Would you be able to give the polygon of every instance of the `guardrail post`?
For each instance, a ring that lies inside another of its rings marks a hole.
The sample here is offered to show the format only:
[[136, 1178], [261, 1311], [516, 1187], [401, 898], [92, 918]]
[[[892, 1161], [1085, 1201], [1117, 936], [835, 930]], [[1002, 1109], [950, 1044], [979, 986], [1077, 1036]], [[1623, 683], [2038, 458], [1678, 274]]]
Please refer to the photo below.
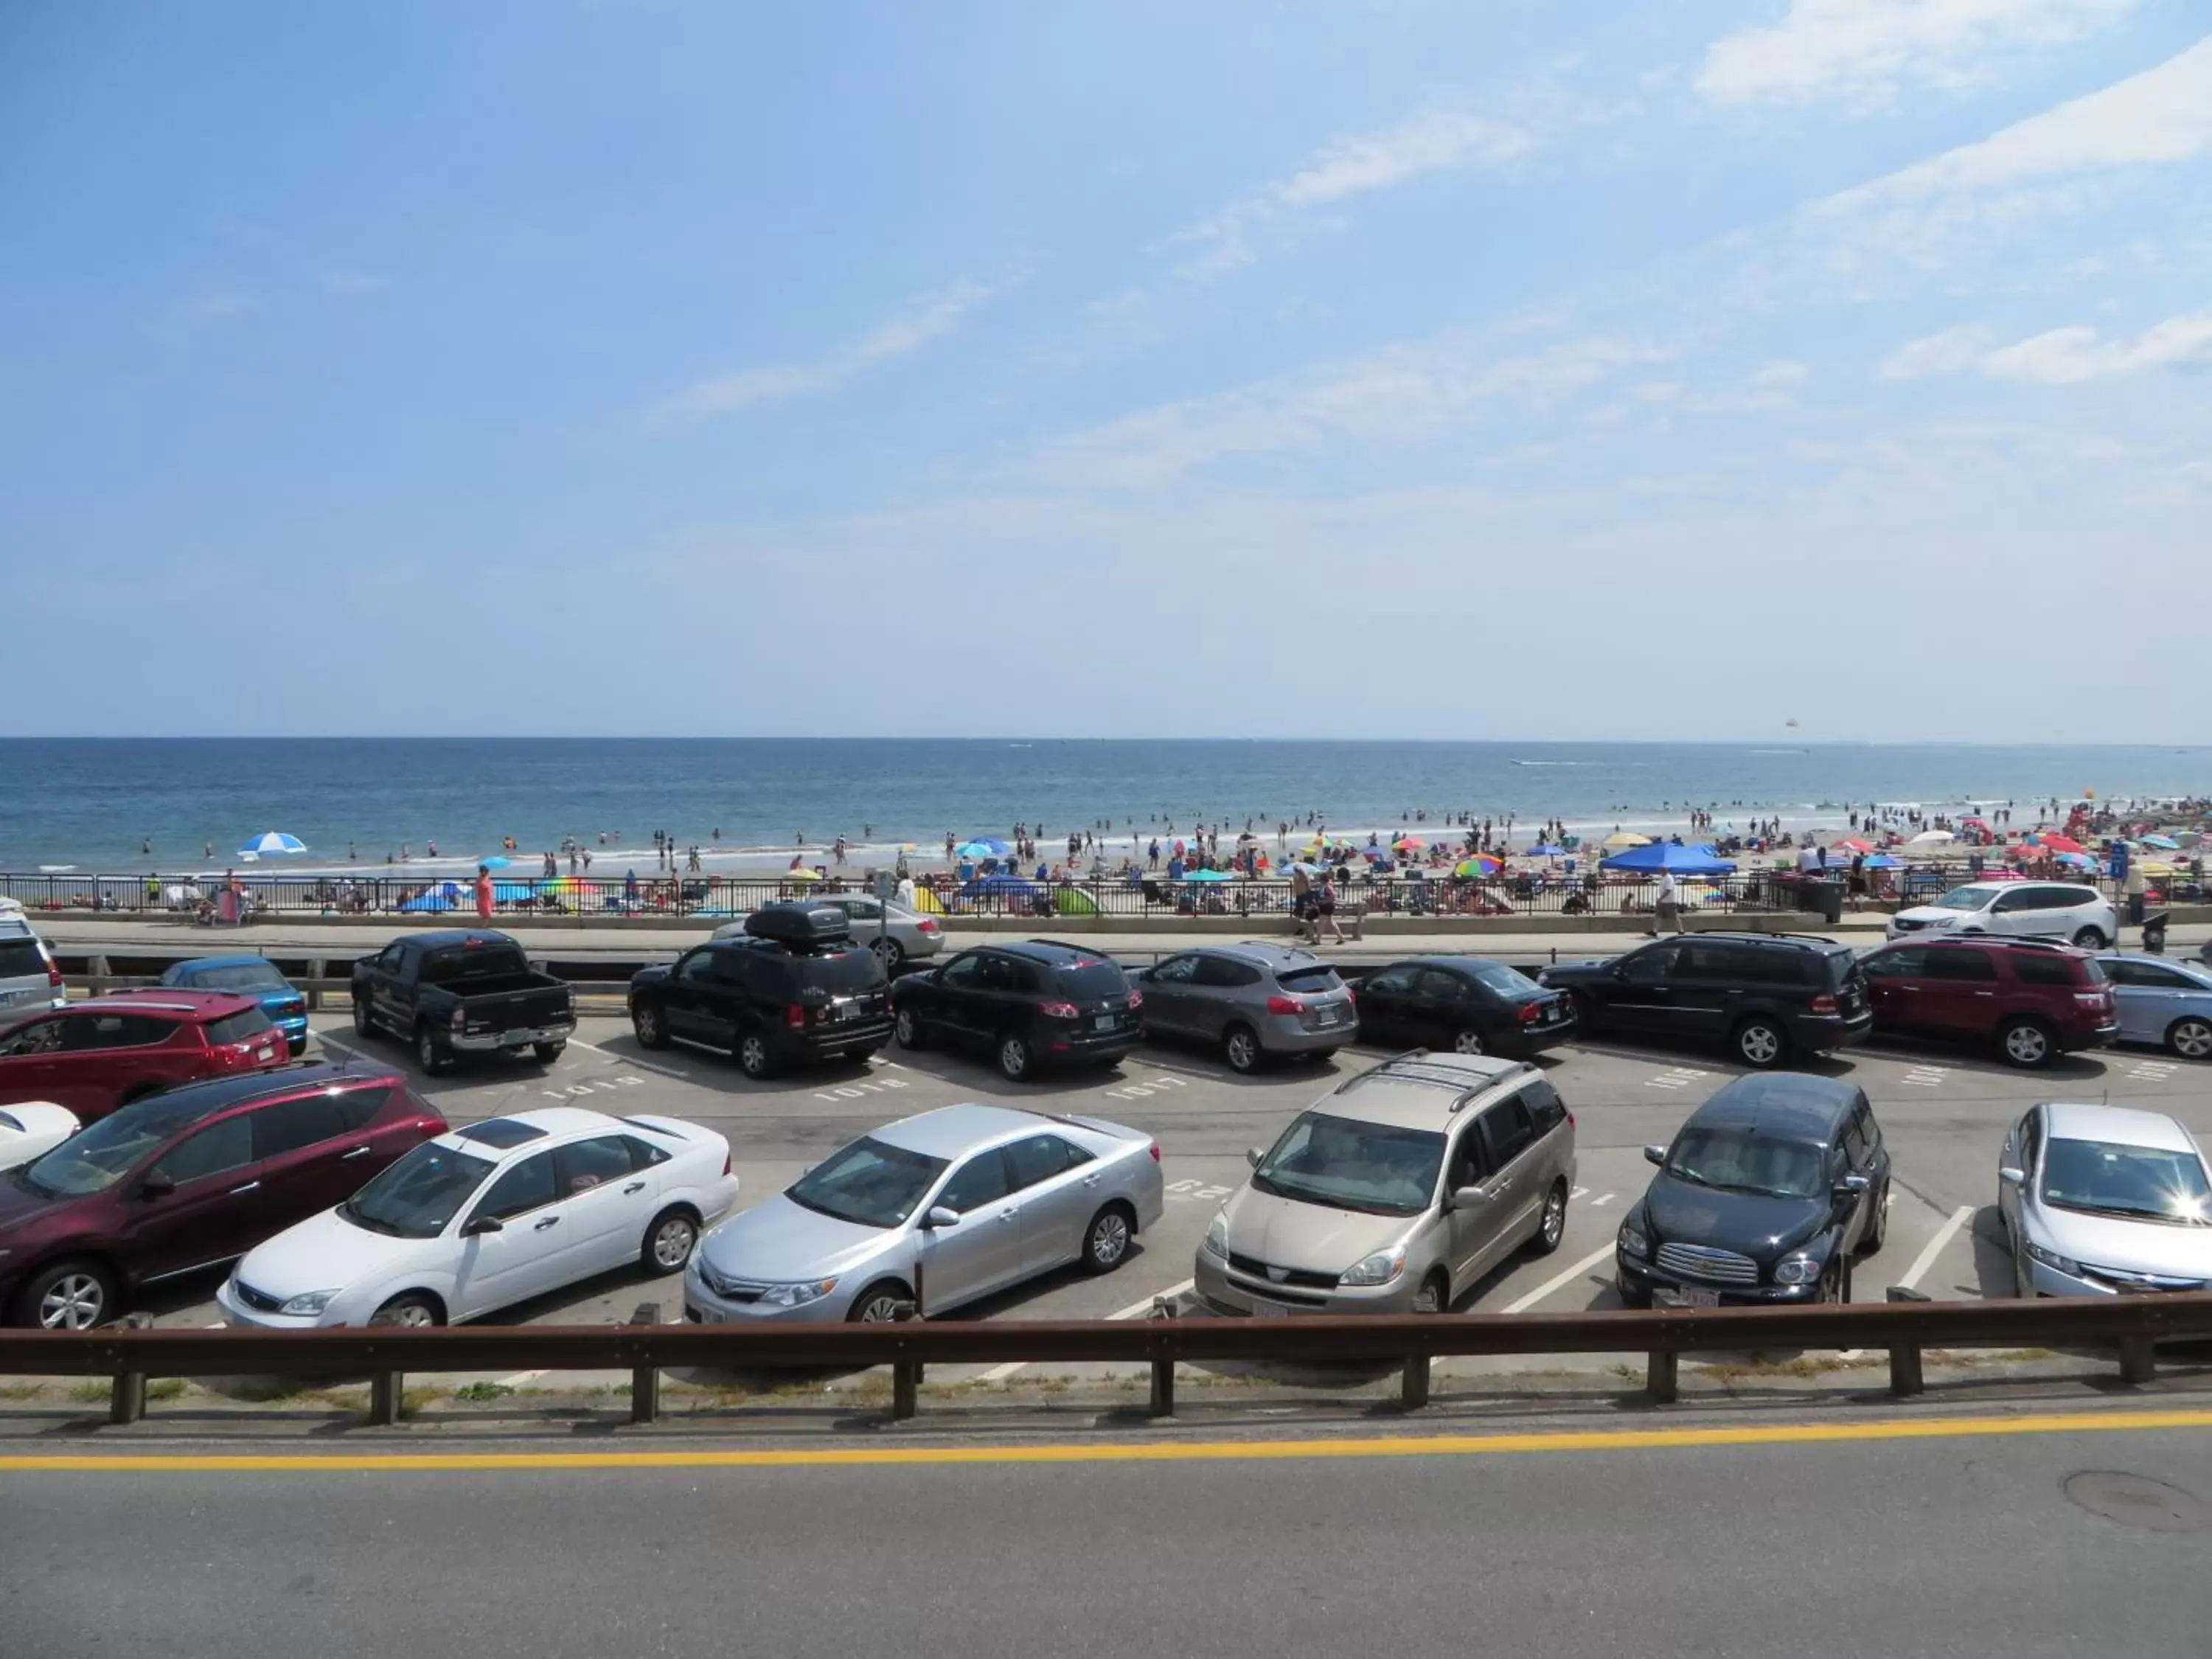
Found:
[[[1170, 1356], [1154, 1358], [1152, 1367], [1149, 1413], [1155, 1418], [1172, 1417], [1175, 1413], [1175, 1381], [1176, 1360]], [[1176, 1316], [1174, 1306], [1164, 1297], [1156, 1297], [1147, 1318], [1156, 1321], [1171, 1321]]]
[[2155, 1363], [2152, 1340], [2146, 1336], [2124, 1338], [2117, 1346], [2122, 1382], [2132, 1385], [2142, 1385], [2154, 1380]]
[[399, 1419], [404, 1377], [402, 1373], [396, 1370], [379, 1370], [372, 1374], [370, 1403], [368, 1415], [370, 1425], [379, 1426], [395, 1426]]
[[1401, 1382], [1401, 1409], [1410, 1411], [1424, 1408], [1430, 1401], [1431, 1358], [1426, 1353], [1407, 1354], [1403, 1362]]
[[[307, 994], [307, 1003], [311, 1011], [319, 1012], [323, 1006], [324, 993], [319, 983], [311, 983]], [[310, 963], [310, 981], [321, 981], [327, 978], [327, 959], [313, 959]]]
[[1647, 1356], [1647, 1389], [1654, 1405], [1666, 1405], [1675, 1403], [1679, 1396], [1679, 1355], [1674, 1349], [1654, 1347]]
[[[112, 1382], [109, 1422], [113, 1425], [126, 1425], [141, 1421], [145, 1413], [147, 1376], [143, 1371], [118, 1372]], [[125, 1329], [145, 1329], [153, 1327], [151, 1316], [135, 1312], [125, 1316], [118, 1322]]]
[[[651, 1424], [658, 1419], [660, 1397], [660, 1373], [657, 1364], [643, 1364], [632, 1368], [630, 1422], [634, 1425]], [[638, 1304], [628, 1322], [633, 1326], [655, 1326], [661, 1322], [659, 1304], [648, 1302]]]
[[[908, 1420], [915, 1415], [918, 1408], [918, 1390], [922, 1379], [923, 1366], [920, 1361], [900, 1357], [893, 1361], [893, 1395], [890, 1415], [894, 1420]], [[916, 1301], [898, 1304], [894, 1316], [896, 1322], [906, 1322], [921, 1318], [920, 1303]], [[917, 1263], [917, 1279], [919, 1286], [920, 1269]]]
[[[1924, 1383], [1922, 1348], [1917, 1344], [1898, 1344], [1889, 1349], [1890, 1391], [1897, 1396], [1916, 1395], [1924, 1392]], [[1891, 1303], [1925, 1303], [1932, 1300], [1928, 1294], [1902, 1285], [1891, 1285], [1887, 1289], [1886, 1300]]]

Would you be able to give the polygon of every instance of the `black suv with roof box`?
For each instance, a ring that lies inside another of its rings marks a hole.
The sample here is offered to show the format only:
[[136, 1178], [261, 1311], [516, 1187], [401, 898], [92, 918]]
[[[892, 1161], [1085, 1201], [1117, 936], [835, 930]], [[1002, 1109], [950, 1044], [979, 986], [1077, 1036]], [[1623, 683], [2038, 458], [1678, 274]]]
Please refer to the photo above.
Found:
[[834, 905], [793, 902], [766, 905], [746, 919], [744, 937], [714, 940], [687, 951], [671, 965], [646, 968], [633, 976], [628, 1000], [635, 1033], [641, 1047], [659, 1049], [675, 1039], [730, 1051], [749, 1078], [763, 1079], [792, 1064], [832, 1060], [864, 1060], [884, 1046], [892, 1033], [887, 976], [873, 950], [851, 939], [846, 911]]
[[1031, 940], [986, 945], [963, 952], [940, 967], [901, 977], [890, 991], [896, 1035], [902, 1048], [919, 1048], [935, 1040], [980, 1048], [991, 1052], [1006, 1079], [1021, 1081], [1041, 1066], [1091, 1062], [1110, 1066], [1121, 1060], [1139, 1041], [1141, 998], [1116, 963], [1095, 950], [1054, 941]]
[[1661, 938], [1612, 960], [1554, 965], [1539, 975], [1540, 983], [1571, 993], [1583, 1032], [1655, 1036], [1677, 1041], [1724, 1044], [1734, 1057], [1755, 1068], [1773, 1067], [1794, 1054], [1826, 1054], [1862, 1038], [1873, 1024], [1867, 985], [1851, 949], [1817, 935], [1709, 933]]

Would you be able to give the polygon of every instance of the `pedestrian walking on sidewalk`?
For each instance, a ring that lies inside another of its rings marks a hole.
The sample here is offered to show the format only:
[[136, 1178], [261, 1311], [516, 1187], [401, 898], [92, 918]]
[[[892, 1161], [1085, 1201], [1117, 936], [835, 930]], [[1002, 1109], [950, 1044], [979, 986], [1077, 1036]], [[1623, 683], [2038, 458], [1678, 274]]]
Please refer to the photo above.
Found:
[[1681, 919], [1679, 888], [1673, 872], [1662, 872], [1655, 907], [1656, 915], [1654, 937], [1670, 927], [1677, 933], [1684, 932]]

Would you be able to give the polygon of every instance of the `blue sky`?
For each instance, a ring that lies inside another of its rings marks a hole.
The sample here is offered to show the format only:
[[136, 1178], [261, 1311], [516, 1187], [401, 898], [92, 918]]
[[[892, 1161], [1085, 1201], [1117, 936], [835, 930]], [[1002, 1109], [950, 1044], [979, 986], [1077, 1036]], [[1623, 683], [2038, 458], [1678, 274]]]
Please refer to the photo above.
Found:
[[187, 6], [24, 0], [0, 20], [0, 514], [11, 641], [0, 657], [0, 729], [13, 732], [1028, 733], [1759, 738], [1795, 716], [1808, 738], [2192, 740], [2212, 514], [2212, 20], [2195, 0], [1668, 0], [1601, 7], [1448, 1], [748, 6], [699, 0]]

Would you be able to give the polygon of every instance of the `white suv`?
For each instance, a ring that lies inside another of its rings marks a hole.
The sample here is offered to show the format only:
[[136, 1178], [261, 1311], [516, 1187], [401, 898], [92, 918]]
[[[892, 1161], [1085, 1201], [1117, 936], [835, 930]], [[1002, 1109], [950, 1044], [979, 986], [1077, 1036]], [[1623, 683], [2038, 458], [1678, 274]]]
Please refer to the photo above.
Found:
[[2088, 884], [2015, 880], [1972, 883], [1954, 889], [1931, 903], [1902, 909], [1893, 917], [1887, 932], [1890, 939], [1938, 932], [2055, 938], [2087, 949], [2102, 950], [2118, 942], [2120, 928], [2116, 907]]
[[39, 1007], [62, 1007], [65, 1000], [62, 979], [47, 946], [25, 920], [18, 902], [0, 901], [0, 1012], [11, 1012]]

